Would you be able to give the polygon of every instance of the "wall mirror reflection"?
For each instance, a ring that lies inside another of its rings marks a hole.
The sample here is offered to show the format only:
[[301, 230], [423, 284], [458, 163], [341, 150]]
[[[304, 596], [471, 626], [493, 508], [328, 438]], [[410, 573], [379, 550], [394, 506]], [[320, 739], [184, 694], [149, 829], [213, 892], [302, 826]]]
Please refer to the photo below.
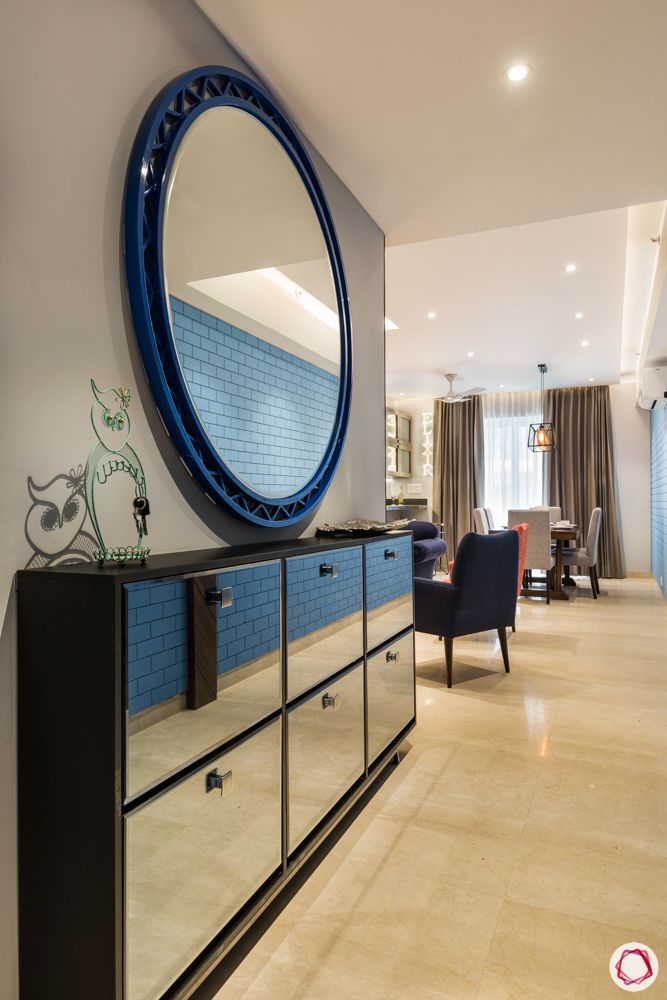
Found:
[[305, 184], [283, 146], [261, 122], [242, 109], [225, 106], [207, 109], [189, 127], [178, 148], [170, 172], [164, 215], [163, 247], [164, 277], [172, 332], [185, 383], [208, 438], [231, 471], [252, 490], [266, 497], [289, 497], [307, 484], [321, 463], [335, 425], [341, 368], [341, 339], [336, 293], [322, 228]]

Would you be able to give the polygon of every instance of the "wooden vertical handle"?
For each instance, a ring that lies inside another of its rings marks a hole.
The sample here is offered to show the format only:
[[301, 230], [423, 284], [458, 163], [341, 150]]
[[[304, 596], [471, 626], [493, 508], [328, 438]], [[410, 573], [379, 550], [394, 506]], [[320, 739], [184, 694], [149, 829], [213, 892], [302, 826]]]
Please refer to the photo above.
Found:
[[216, 588], [216, 575], [196, 577], [188, 581], [188, 675], [187, 708], [197, 709], [216, 700], [217, 696], [217, 605], [208, 602], [207, 591]]

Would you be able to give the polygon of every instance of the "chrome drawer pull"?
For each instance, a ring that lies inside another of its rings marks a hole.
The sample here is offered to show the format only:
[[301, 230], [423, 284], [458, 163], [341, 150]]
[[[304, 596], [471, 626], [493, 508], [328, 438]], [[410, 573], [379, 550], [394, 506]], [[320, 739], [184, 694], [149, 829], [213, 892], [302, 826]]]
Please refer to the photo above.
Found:
[[399, 662], [400, 658], [400, 652], [398, 651], [392, 652], [394, 651], [387, 651], [386, 656], [386, 662]]
[[341, 703], [341, 699], [339, 694], [331, 695], [327, 693], [322, 696], [322, 708], [324, 709], [331, 708], [333, 712], [337, 711]]
[[384, 556], [385, 560], [397, 560], [397, 554], [395, 550], [389, 549], [385, 549]]
[[205, 783], [206, 792], [208, 793], [216, 789], [220, 789], [221, 796], [231, 792], [233, 785], [233, 775], [231, 770], [222, 775], [219, 774], [217, 767], [210, 772], [206, 774]]
[[210, 588], [206, 590], [206, 605], [218, 605], [222, 608], [226, 608], [231, 606], [233, 602], [233, 588]]
[[338, 578], [338, 564], [320, 564], [320, 576], [329, 576], [333, 578]]

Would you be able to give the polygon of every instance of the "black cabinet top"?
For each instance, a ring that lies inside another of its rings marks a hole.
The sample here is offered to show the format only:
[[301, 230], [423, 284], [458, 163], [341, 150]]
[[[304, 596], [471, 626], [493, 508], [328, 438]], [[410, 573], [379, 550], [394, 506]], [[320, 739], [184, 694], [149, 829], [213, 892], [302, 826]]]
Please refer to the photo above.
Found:
[[332, 549], [370, 543], [412, 534], [412, 531], [400, 530], [371, 536], [338, 538], [322, 537], [311, 537], [261, 543], [222, 547], [210, 549], [151, 555], [144, 565], [133, 561], [124, 565], [106, 564], [101, 568], [94, 562], [17, 571], [19, 587], [23, 579], [47, 578], [55, 580], [117, 585], [154, 579], [158, 577], [215, 571], [222, 568], [280, 558], [311, 554]]

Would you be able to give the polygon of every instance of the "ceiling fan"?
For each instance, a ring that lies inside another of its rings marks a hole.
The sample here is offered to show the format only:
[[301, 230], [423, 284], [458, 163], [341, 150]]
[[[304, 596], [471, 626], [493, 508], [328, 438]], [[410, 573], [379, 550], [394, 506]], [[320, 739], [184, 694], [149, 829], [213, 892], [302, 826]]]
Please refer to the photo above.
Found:
[[441, 401], [447, 403], [456, 403], [463, 402], [475, 395], [479, 395], [487, 390], [483, 387], [475, 387], [460, 393], [454, 391], [453, 384], [454, 380], [458, 377], [456, 373], [443, 373], [449, 384], [449, 390], [446, 395], [437, 398]]

